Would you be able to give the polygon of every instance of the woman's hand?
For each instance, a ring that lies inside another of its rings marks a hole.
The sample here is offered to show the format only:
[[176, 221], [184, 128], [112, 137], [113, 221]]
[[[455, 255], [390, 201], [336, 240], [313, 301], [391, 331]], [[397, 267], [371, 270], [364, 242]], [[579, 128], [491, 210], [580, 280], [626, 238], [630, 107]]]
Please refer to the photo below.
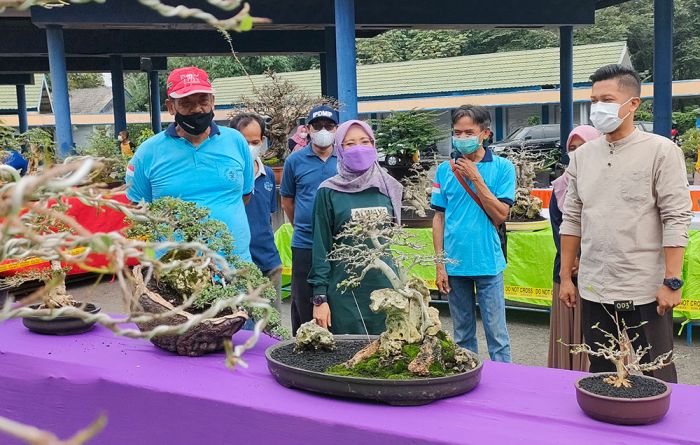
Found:
[[328, 329], [331, 325], [331, 313], [330, 308], [328, 303], [323, 303], [313, 307], [313, 317], [317, 324], [322, 327]]

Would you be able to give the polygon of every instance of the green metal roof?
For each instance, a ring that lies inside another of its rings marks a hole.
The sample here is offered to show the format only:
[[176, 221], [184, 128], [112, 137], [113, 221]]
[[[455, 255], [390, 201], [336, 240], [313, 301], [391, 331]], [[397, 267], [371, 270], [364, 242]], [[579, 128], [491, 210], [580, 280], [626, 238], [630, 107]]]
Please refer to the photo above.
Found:
[[[28, 111], [37, 111], [40, 105], [42, 90], [44, 79], [43, 75], [39, 74], [34, 74], [34, 85], [25, 85], [25, 93]], [[0, 112], [6, 114], [11, 113], [13, 114], [17, 112], [17, 106], [16, 87], [13, 85], [0, 85]]]
[[[527, 88], [559, 84], [559, 47], [543, 49], [485, 54], [426, 60], [357, 66], [358, 96], [364, 98], [421, 95], [431, 94], [437, 96], [457, 92]], [[574, 46], [574, 83], [589, 83], [589, 77], [598, 67], [613, 63], [630, 63], [626, 42], [612, 42], [600, 44]], [[249, 78], [243, 77], [220, 78], [213, 81], [219, 105], [239, 104], [241, 97], [253, 95]], [[316, 96], [321, 94], [320, 70], [309, 70], [277, 74], [282, 78], [290, 80], [309, 93]], [[251, 76], [256, 86], [260, 87], [267, 81], [264, 75]]]

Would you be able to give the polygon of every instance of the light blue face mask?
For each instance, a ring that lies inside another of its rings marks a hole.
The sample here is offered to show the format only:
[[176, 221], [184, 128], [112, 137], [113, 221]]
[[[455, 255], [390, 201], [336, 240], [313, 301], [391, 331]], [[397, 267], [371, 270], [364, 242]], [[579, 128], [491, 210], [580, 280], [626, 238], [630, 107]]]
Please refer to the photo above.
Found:
[[479, 135], [475, 136], [471, 136], [466, 138], [459, 138], [455, 136], [452, 137], [452, 148], [457, 151], [463, 155], [468, 155], [473, 153], [479, 149], [483, 145], [479, 140]]

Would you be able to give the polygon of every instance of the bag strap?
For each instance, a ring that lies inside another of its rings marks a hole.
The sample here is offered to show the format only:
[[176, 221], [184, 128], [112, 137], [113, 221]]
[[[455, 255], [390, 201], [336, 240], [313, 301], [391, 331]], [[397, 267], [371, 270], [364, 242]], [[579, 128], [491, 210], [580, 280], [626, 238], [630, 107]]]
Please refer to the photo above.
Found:
[[465, 190], [481, 209], [486, 215], [489, 220], [494, 226], [498, 230], [499, 227], [494, 222], [488, 214], [485, 209], [479, 197], [468, 185], [463, 177], [459, 172], [455, 163], [453, 159], [450, 160], [452, 170], [456, 178]]

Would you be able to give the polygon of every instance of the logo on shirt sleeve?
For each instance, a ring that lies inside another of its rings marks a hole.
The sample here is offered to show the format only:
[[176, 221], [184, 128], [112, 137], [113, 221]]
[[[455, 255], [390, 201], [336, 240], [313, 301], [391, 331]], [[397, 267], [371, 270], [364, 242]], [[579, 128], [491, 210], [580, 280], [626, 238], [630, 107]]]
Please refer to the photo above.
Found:
[[133, 165], [134, 164], [129, 163], [127, 166], [126, 172], [126, 176], [134, 176], [135, 168]]
[[434, 194], [440, 194], [441, 192], [441, 187], [439, 183], [433, 183], [432, 192]]

